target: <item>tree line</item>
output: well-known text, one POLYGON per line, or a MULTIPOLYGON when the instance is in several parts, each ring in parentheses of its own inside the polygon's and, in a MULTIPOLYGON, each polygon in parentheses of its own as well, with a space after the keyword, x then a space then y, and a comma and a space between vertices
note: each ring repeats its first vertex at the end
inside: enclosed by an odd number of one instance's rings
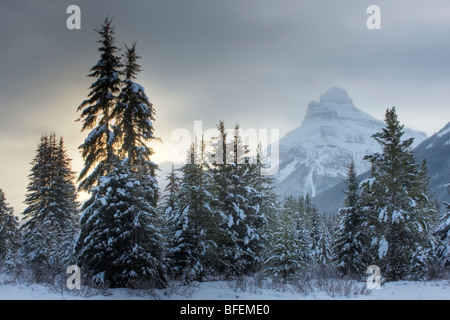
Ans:
POLYGON ((335 273, 342 277, 363 278, 368 265, 378 265, 385 280, 426 279, 434 266, 450 266, 450 210, 440 218, 435 204, 430 196, 426 163, 417 164, 411 149, 412 140, 402 140, 403 127, 398 120, 395 108, 387 109, 385 116, 386 128, 372 137, 381 145, 382 152, 365 157, 372 166, 370 178, 358 182, 353 163, 349 163, 345 203, 335 216, 326 216, 318 211, 308 195, 278 199, 273 190, 274 178, 261 174, 266 164, 259 147, 253 157, 239 134, 239 124, 235 125, 233 133, 228 132, 223 121, 217 124, 218 134, 212 141, 213 150, 207 150, 203 137, 197 137, 188 154, 186 164, 178 170, 173 169, 167 177, 168 184, 161 197, 157 177, 158 165, 151 160, 154 150, 147 145, 156 139, 154 132, 155 110, 144 89, 136 80, 142 69, 138 62, 136 43, 125 47, 125 53, 120 57, 111 18, 107 18, 98 31, 100 60, 90 69, 89 77, 94 78, 88 97, 78 108, 83 132, 89 132, 79 148, 85 164, 77 179, 78 189, 62 139, 53 134, 42 136, 33 160, 21 226, 7 203, 4 192, 0 190, 0 259, 10 271, 31 270, 36 281, 49 281, 73 263, 81 267, 84 276, 95 283, 115 287, 143 287, 162 288, 172 279, 182 279, 185 283, 221 278, 230 278, 263 272, 283 281, 297 278, 307 270, 319 270, 335 273), (86 191, 90 197, 82 204, 77 203, 77 191, 86 191))

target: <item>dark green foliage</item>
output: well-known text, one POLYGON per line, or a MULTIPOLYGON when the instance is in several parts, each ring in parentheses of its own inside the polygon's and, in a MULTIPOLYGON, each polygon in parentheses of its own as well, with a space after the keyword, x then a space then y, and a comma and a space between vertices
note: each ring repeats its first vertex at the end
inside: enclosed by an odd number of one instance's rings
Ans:
POLYGON ((217 200, 214 207, 221 218, 220 228, 221 232, 221 240, 218 244, 222 259, 222 266, 220 272, 229 276, 236 276, 254 273, 263 264, 264 237, 262 232, 267 221, 260 206, 262 195, 257 193, 257 186, 254 174, 255 170, 259 170, 256 165, 249 162, 248 147, 242 143, 238 124, 235 128, 232 141, 228 140, 224 124, 221 120, 218 126, 219 135, 214 142, 215 148, 213 156, 212 171, 214 182, 214 193, 217 200))
POLYGON ((147 143, 155 140, 153 124, 155 111, 152 104, 146 94, 143 87, 135 82, 137 75, 143 69, 136 61, 140 58, 136 53, 136 42, 130 48, 126 47, 124 77, 125 75, 124 86, 118 98, 118 102, 115 107, 112 113, 113 118, 117 119, 117 125, 120 130, 121 142, 119 150, 119 154, 123 157, 128 157, 131 165, 144 165, 150 158, 153 153, 152 149, 147 146, 147 143))
POLYGON ((49 136, 42 136, 36 155, 33 160, 25 202, 28 206, 23 213, 24 223, 21 228, 22 236, 20 254, 24 263, 35 268, 37 278, 42 278, 44 274, 73 263, 73 241, 78 229, 78 219, 76 197, 76 189, 73 183, 74 174, 70 167, 70 160, 67 156, 62 139, 57 140, 54 133, 49 136))
POLYGON ((113 171, 100 179, 100 184, 92 189, 91 203, 85 205, 81 220, 82 229, 77 248, 79 259, 79 265, 87 275, 93 278, 95 282, 110 285, 114 287, 135 287, 141 285, 156 287, 161 287, 165 285, 165 268, 163 261, 162 235, 160 233, 160 223, 157 216, 155 207, 147 200, 155 197, 155 191, 154 184, 144 183, 154 180, 151 176, 144 177, 130 170, 129 162, 125 160, 116 165, 113 171))
POLYGON ((366 228, 372 244, 368 251, 372 264, 377 264, 381 269, 385 278, 389 280, 398 280, 410 278, 420 279, 426 276, 429 254, 433 246, 433 239, 430 235, 429 226, 436 212, 428 196, 428 182, 425 162, 421 165, 416 163, 411 149, 412 139, 402 140, 404 131, 398 120, 395 108, 387 109, 385 118, 386 126, 383 131, 373 136, 382 147, 382 152, 365 157, 372 163, 371 177, 362 183, 362 207, 367 218, 366 228))
POLYGON ((336 233, 336 237, 334 241, 333 248, 335 255, 335 261, 337 269, 342 276, 349 276, 358 279, 362 277, 369 265, 365 253, 365 248, 368 244, 368 239, 364 229, 364 219, 363 212, 360 206, 359 187, 359 183, 357 180, 353 160, 349 166, 348 171, 346 196, 343 208, 339 209, 339 224, 336 233))
MULTIPOLYGON (((191 146, 189 161, 180 169, 181 175, 178 191, 170 204, 166 213, 171 232, 169 245, 170 251, 169 255, 172 265, 171 269, 176 277, 181 277, 185 283, 204 280, 208 276, 213 275, 218 263, 219 256, 217 242, 219 238, 219 217, 213 210, 214 197, 212 193, 212 177, 205 159, 205 143, 201 141, 200 148, 196 148, 196 143, 191 146), (198 150, 198 156, 195 155, 198 150)), ((171 190, 176 188, 176 184, 172 183, 171 190)))
POLYGON ((116 154, 114 149, 117 142, 118 128, 112 125, 112 111, 117 102, 117 95, 123 82, 120 78, 122 64, 119 57, 115 54, 120 50, 115 46, 114 29, 112 25, 112 19, 106 18, 100 30, 96 30, 102 38, 97 42, 101 43, 101 47, 97 50, 100 52, 100 60, 92 67, 88 76, 97 79, 90 87, 91 91, 88 99, 82 102, 77 111, 82 111, 78 121, 83 121, 82 131, 90 130, 89 134, 80 148, 84 162, 84 167, 80 173, 78 180, 80 181, 79 189, 89 192, 91 188, 96 185, 100 177, 105 175, 112 169, 112 165, 116 160, 116 154))
POLYGON ((84 119, 83 130, 91 129, 89 136, 81 147, 85 165, 80 175, 80 189, 90 192, 92 197, 83 204, 83 212, 81 220, 81 232, 76 246, 80 267, 98 283, 106 283, 115 287, 134 287, 141 286, 162 287, 166 284, 165 274, 163 240, 161 233, 162 223, 157 213, 157 205, 159 198, 159 191, 156 176, 157 165, 150 159, 154 152, 147 144, 155 140, 153 127, 154 109, 142 86, 134 82, 142 68, 137 62, 136 44, 126 48, 124 71, 119 69, 123 67, 117 54, 118 50, 115 46, 114 29, 110 19, 106 19, 99 33, 101 37, 101 59, 91 70, 90 77, 97 77, 97 81, 92 84, 89 99, 83 102, 79 110, 84 107, 80 119, 84 119), (120 75, 126 77, 122 82, 120 75))

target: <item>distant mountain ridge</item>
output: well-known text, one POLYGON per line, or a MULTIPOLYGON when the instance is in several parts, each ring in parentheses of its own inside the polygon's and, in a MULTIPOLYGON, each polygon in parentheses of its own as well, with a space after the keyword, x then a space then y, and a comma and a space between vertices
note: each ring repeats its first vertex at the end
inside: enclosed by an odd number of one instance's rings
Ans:
POLYGON ((450 122, 438 132, 423 142, 413 150, 418 161, 426 160, 430 179, 429 184, 430 189, 434 192, 437 198, 442 201, 450 202, 450 197, 448 191, 450 184, 450 122))
MULTIPOLYGON (((435 134, 418 145, 414 150, 415 157, 418 163, 421 163, 423 159, 426 159, 429 176, 429 187, 432 193, 432 197, 436 198, 441 205, 444 202, 450 203, 450 196, 448 192, 450 185, 450 122, 445 127, 435 134)), ((342 205, 345 197, 344 195, 345 185, 343 181, 337 185, 319 194, 312 199, 320 211, 330 214, 335 214, 342 205)), ((358 180, 361 181, 369 176, 369 171, 358 176, 358 180)))
MULTIPOLYGON (((308 194, 313 197, 338 184, 346 177, 346 167, 353 158, 358 175, 370 169, 370 162, 362 160, 365 155, 381 151, 379 144, 370 136, 384 128, 384 122, 369 115, 356 107, 345 90, 336 87, 332 87, 320 97, 319 101, 310 102, 304 119, 301 125, 280 139, 280 164, 275 191, 281 196, 292 195, 296 196, 308 194)), ((415 147, 427 138, 424 133, 405 128, 405 138, 415 138, 415 147)))

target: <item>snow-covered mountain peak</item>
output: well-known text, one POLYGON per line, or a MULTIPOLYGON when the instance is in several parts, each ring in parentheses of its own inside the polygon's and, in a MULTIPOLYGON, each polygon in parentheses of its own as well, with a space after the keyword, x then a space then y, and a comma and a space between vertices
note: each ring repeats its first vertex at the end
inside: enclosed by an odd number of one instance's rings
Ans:
POLYGON ((348 94, 347 91, 338 87, 332 87, 320 96, 320 103, 324 103, 324 104, 329 102, 338 104, 347 105, 353 105, 353 103, 348 94))
POLYGON ((318 120, 325 120, 345 119, 362 120, 360 119, 368 120, 372 120, 372 118, 354 106, 353 102, 349 96, 346 90, 337 87, 333 87, 320 96, 319 102, 315 101, 310 102, 305 117, 305 121, 318 120))
POLYGON ((384 123, 380 120, 376 119, 355 107, 352 101, 345 90, 335 87, 333 87, 321 96, 319 101, 314 101, 310 102, 304 119, 301 125, 290 132, 280 140, 280 147, 282 151, 286 151, 296 145, 301 145, 303 148, 308 146, 315 149, 317 145, 328 145, 341 146, 344 144, 347 149, 351 143, 353 149, 359 145, 360 155, 367 150, 367 144, 375 145, 377 144, 374 140, 370 139, 371 135, 381 128, 384 123))
MULTIPOLYGON (((329 188, 345 179, 347 170, 347 164, 353 159, 357 173, 362 173, 370 168, 370 163, 362 159, 366 155, 381 151, 379 144, 372 138, 373 134, 381 131, 385 125, 383 121, 375 118, 355 107, 351 99, 345 90, 333 87, 323 94, 318 101, 310 102, 304 119, 301 125, 280 139, 280 165, 277 180, 277 192, 282 195, 303 195, 308 194, 313 196, 329 188)), ((415 137, 414 147, 426 138, 426 134, 405 128, 405 138, 415 137)))

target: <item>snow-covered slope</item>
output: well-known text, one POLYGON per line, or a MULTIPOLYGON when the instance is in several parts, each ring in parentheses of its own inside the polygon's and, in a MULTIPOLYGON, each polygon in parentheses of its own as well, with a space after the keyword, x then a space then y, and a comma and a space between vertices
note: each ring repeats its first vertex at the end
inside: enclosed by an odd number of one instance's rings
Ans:
MULTIPOLYGON (((345 90, 333 87, 321 96, 319 102, 313 100, 309 105, 305 117, 301 125, 289 133, 280 140, 280 167, 277 177, 277 184, 276 189, 277 193, 283 196, 290 195, 309 195, 313 196, 341 182, 346 176, 346 167, 353 157, 357 173, 362 173, 370 168, 370 164, 362 159, 366 155, 381 151, 379 145, 371 136, 375 133, 381 131, 385 123, 356 108, 345 90)), ((405 128, 405 138, 414 137, 416 146, 426 138, 426 134, 405 128)))
MULTIPOLYGON (((362 282, 357 283, 346 280, 324 280, 315 282, 299 283, 299 286, 288 285, 269 288, 266 284, 256 285, 252 279, 243 286, 234 281, 221 281, 197 283, 190 286, 182 286, 173 288, 147 291, 126 289, 105 289, 105 294, 94 294, 95 290, 82 289, 80 293, 65 289, 34 284, 0 284, 0 300, 156 300, 160 304, 160 300, 210 300, 247 300, 251 301, 264 300, 340 300, 348 299, 357 300, 450 300, 450 280, 440 280, 423 282, 405 281, 385 283, 380 289, 364 290, 366 283, 362 282)), ((170 314, 179 314, 180 309, 175 310, 171 309, 170 314)), ((164 309, 160 305, 155 305, 156 308, 164 309)), ((274 309, 271 314, 276 315, 274 309)), ((216 316, 221 314, 217 311, 216 316)))
POLYGON ((436 197, 442 202, 450 202, 450 195, 448 191, 450 186, 450 123, 449 123, 438 132, 423 142, 414 149, 417 160, 421 162, 424 158, 427 162, 427 166, 430 179, 429 186, 435 194, 436 197))

